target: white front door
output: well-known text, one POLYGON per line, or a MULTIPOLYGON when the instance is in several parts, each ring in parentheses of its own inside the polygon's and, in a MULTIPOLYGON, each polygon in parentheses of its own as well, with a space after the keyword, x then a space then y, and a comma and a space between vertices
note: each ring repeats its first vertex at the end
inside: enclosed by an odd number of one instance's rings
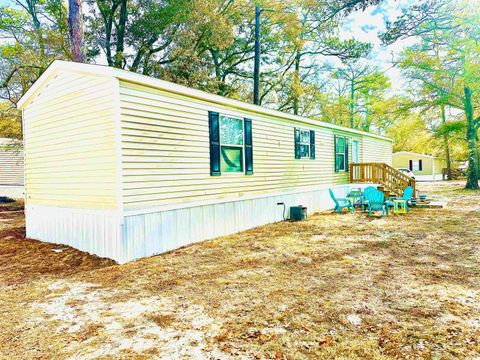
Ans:
POLYGON ((352 159, 353 163, 359 163, 359 141, 357 140, 353 140, 352 153, 352 159))

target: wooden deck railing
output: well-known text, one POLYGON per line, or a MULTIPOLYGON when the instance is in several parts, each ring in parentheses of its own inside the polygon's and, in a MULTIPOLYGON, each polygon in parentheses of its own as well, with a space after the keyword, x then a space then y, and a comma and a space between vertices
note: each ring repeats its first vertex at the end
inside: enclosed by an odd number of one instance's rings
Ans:
POLYGON ((416 194, 416 185, 415 180, 402 172, 392 167, 385 163, 352 163, 350 166, 350 183, 375 183, 380 184, 391 193, 401 196, 407 186, 412 186, 414 190, 414 194, 416 194))

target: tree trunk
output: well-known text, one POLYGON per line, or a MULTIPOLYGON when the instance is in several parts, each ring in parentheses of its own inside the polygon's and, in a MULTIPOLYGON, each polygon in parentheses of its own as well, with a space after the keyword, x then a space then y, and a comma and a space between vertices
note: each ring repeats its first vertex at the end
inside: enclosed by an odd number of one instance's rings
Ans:
POLYGON ((255 105, 260 105, 260 58, 261 54, 260 45, 260 13, 261 15, 260 5, 257 4, 255 8, 255 39, 254 70, 254 88, 253 101, 255 105))
POLYGON ((125 36, 127 17, 127 0, 121 0, 120 16, 117 28, 117 40, 116 51, 114 61, 114 66, 118 68, 122 68, 123 64, 124 56, 124 46, 125 36))
POLYGON ((146 47, 142 45, 138 51, 133 61, 132 65, 129 70, 136 73, 140 65, 141 61, 145 54, 147 49, 146 48, 146 47))
POLYGON ((215 69, 215 77, 218 83, 218 86, 217 95, 225 96, 227 95, 226 91, 227 89, 225 81, 225 77, 220 64, 219 54, 219 50, 215 49, 210 49, 210 51, 214 65, 215 69))
POLYGON ((362 130, 368 132, 370 131, 371 122, 370 117, 370 108, 369 110, 370 100, 369 91, 366 91, 365 96, 365 113, 362 126, 362 130))
POLYGON ((153 52, 149 51, 144 55, 143 61, 142 72, 143 75, 147 75, 150 76, 150 70, 149 63, 153 52))
POLYGON ((479 177, 478 154, 478 141, 477 130, 475 126, 473 106, 472 105, 472 92, 470 88, 466 86, 464 88, 465 100, 465 112, 467 123, 467 129, 466 138, 469 152, 468 161, 467 180, 466 185, 466 189, 479 189, 478 179, 479 177))
MULTIPOLYGON (((447 163, 447 167, 446 171, 448 179, 448 180, 452 180, 451 162, 451 158, 449 142, 448 136, 446 133, 444 136, 444 142, 445 154, 447 163)), ((442 104, 440 105, 441 109, 441 113, 442 123, 446 125, 446 119, 445 106, 446 105, 442 104)))
MULTIPOLYGON (((40 22, 37 15, 36 4, 36 2, 31 0, 27 0, 27 6, 29 14, 31 15, 35 31, 37 37, 37 41, 39 46, 39 50, 40 60, 43 61, 45 57, 45 45, 43 37, 43 33, 40 22)), ((39 75, 41 74, 40 72, 39 75)))
POLYGON ((104 17, 105 25, 105 47, 107 62, 109 66, 113 66, 114 64, 112 56, 111 47, 111 41, 113 22, 113 15, 109 16, 111 17, 104 17))
POLYGON ((69 0, 69 14, 68 18, 70 38, 71 42, 72 57, 73 61, 80 62, 84 62, 83 41, 84 34, 83 29, 82 8, 82 0, 69 0))
POLYGON ((355 80, 353 76, 352 77, 350 85, 350 127, 353 128, 355 127, 354 121, 355 101, 355 80))
POLYGON ((293 109, 294 115, 298 115, 299 111, 299 97, 300 75, 300 65, 301 55, 299 51, 297 51, 295 58, 294 79, 293 100, 293 109))

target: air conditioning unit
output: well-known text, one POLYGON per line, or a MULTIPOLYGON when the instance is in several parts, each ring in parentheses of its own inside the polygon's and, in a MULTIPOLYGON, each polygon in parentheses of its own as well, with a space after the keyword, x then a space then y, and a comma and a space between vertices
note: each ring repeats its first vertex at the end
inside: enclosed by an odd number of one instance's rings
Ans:
POLYGON ((294 206, 290 207, 290 220, 295 221, 299 221, 304 220, 307 216, 307 207, 301 206, 303 205, 297 205, 299 206, 294 206))

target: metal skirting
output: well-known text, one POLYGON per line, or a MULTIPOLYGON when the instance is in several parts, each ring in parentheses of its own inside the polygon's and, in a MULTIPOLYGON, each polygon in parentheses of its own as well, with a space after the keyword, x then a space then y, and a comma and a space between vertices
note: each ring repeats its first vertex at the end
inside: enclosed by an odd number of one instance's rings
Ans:
MULTIPOLYGON (((161 253, 200 241, 214 238, 238 232, 259 226, 283 220, 283 207, 276 204, 280 202, 285 203, 288 217, 288 210, 290 206, 301 205, 308 207, 308 213, 331 209, 333 204, 328 192, 328 187, 319 190, 254 199, 242 200, 185 208, 134 215, 124 217, 122 241, 125 245, 125 257, 126 261, 161 253)), ((345 196, 353 185, 336 186, 334 190, 337 196, 345 196)))
MULTIPOLYGON (((238 232, 259 226, 283 220, 283 207, 276 203, 284 203, 288 213, 290 206, 300 205, 307 206, 309 214, 333 208, 333 203, 326 188, 322 189, 250 199, 233 201, 140 214, 121 217, 114 210, 91 210, 33 205, 26 205, 26 221, 27 237, 52 243, 65 244, 101 257, 107 257, 123 263, 136 259, 166 252, 193 243, 238 232)), ((352 187, 364 187, 365 184, 358 185, 351 184, 334 187, 335 196, 344 197, 352 187)))
POLYGON ((26 236, 30 238, 47 242, 68 245, 83 251, 102 257, 108 257, 120 262, 125 261, 123 256, 125 252, 122 246, 121 237, 121 218, 114 211, 91 210, 77 209, 39 205, 27 205, 25 208, 26 222, 26 236))
POLYGON ((415 175, 416 182, 417 181, 439 181, 443 180, 443 178, 442 174, 437 174, 433 175, 415 175))

